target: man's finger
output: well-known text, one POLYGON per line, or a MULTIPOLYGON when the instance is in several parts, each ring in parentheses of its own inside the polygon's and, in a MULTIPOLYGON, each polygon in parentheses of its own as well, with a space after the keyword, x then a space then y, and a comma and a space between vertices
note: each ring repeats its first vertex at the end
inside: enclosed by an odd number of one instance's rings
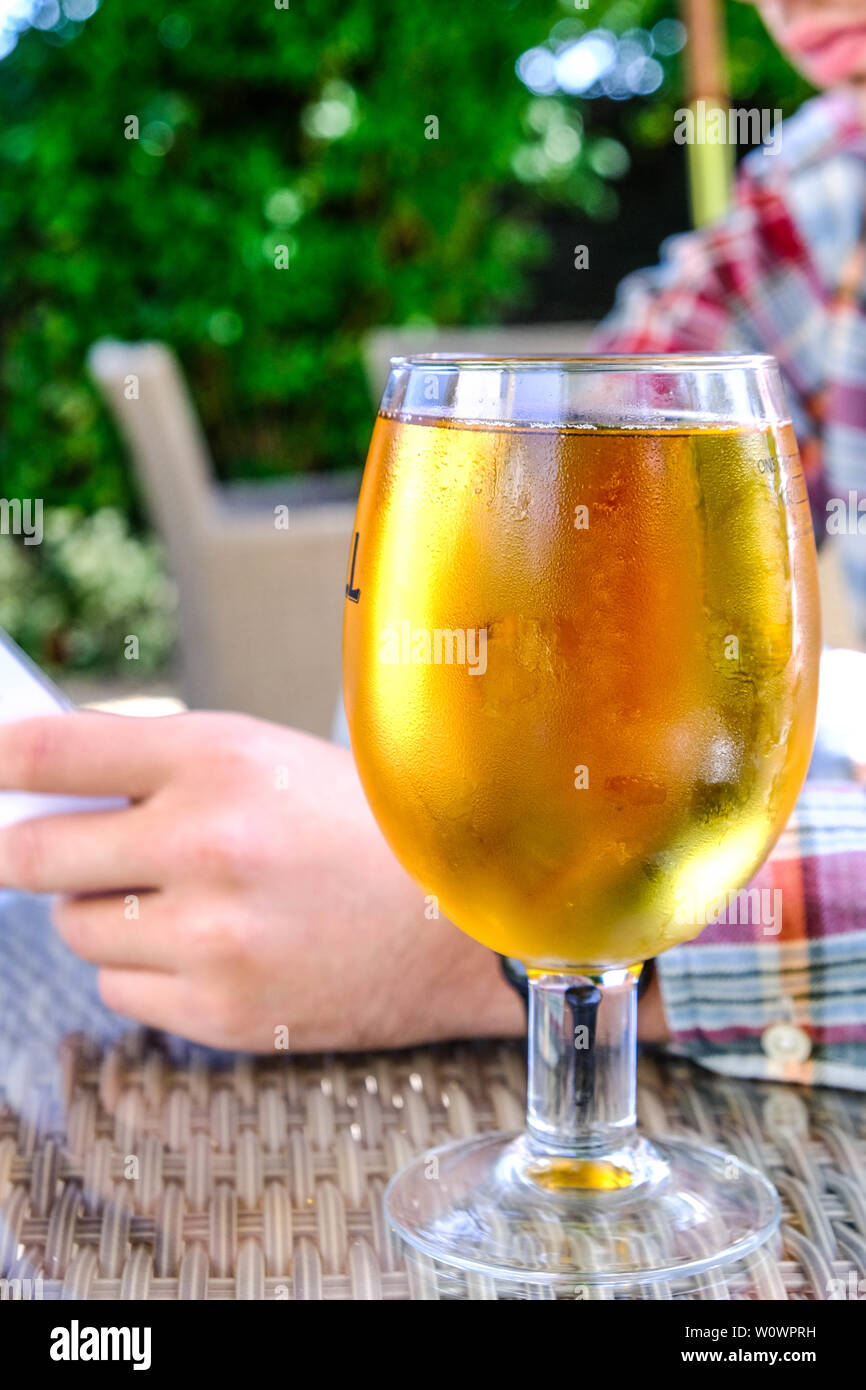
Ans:
POLYGON ((185 976, 150 971, 107 968, 100 971, 98 981, 100 995, 107 1007, 127 1017, 169 1033, 179 1034, 192 1041, 218 1045, 218 1020, 212 1018, 203 1006, 199 993, 185 976))
POLYGON ((95 965, 128 968, 172 971, 177 963, 179 941, 172 914, 166 911, 165 894, 145 891, 95 896, 74 896, 57 898, 52 907, 52 918, 59 935, 77 956, 95 965))
POLYGON ((165 875, 165 856, 146 805, 119 810, 41 817, 22 821, 0 829, 0 883, 2 887, 37 893, 100 893, 138 887, 144 889, 160 888, 165 875))
POLYGON ((0 789, 90 795, 120 795, 139 800, 154 791, 167 776, 169 754, 177 716, 150 718, 81 711, 0 724, 0 789))

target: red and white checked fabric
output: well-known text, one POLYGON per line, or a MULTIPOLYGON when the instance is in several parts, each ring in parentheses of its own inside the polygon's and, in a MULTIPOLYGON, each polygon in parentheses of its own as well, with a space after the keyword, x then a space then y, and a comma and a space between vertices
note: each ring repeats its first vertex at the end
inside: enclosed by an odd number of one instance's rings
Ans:
MULTIPOLYGON (((829 498, 857 507, 866 494, 866 128, 855 104, 843 94, 835 93, 812 100, 784 126, 779 153, 759 149, 745 158, 739 172, 733 209, 720 223, 666 242, 659 267, 630 276, 620 288, 614 311, 594 335, 593 350, 622 353, 751 351, 772 353, 780 362, 803 459, 818 540, 826 534, 829 498)), ((856 782, 808 781, 786 833, 750 888, 782 893, 781 929, 728 919, 707 926, 696 940, 660 956, 657 965, 673 1047, 726 1074, 823 1083, 866 1089, 866 788, 856 782)), ((862 535, 856 526, 838 538, 861 632, 866 640, 866 515, 862 535)))

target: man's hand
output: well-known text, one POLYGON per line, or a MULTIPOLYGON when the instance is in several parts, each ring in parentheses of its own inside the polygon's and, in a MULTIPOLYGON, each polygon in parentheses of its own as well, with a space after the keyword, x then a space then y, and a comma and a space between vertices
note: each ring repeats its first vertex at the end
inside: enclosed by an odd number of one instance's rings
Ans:
POLYGON ((0 726, 0 786, 11 789, 129 797, 130 808, 36 819, 0 830, 0 885, 61 895, 54 916, 62 937, 79 956, 97 965, 105 1004, 131 1018, 215 1046, 269 1052, 288 1037, 289 1050, 394 1046, 451 1037, 520 1034, 525 1028, 520 1001, 501 979, 495 957, 446 921, 425 916, 425 896, 394 859, 371 816, 347 751, 294 731, 233 714, 193 714, 151 719, 82 712, 0 726))

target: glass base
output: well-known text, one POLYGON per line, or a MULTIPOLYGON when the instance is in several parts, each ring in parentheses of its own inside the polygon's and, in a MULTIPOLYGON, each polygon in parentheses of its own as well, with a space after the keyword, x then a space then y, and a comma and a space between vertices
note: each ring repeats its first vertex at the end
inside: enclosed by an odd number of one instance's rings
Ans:
POLYGON ((384 1196, 391 1225, 410 1246, 443 1265, 504 1279, 577 1291, 583 1286, 643 1283, 699 1273, 744 1258, 773 1236, 782 1212, 776 1190, 764 1176, 735 1157, 678 1137, 651 1141, 643 1137, 599 1158, 573 1158, 535 1152, 526 1135, 497 1132, 450 1144, 423 1154, 391 1180, 384 1196))

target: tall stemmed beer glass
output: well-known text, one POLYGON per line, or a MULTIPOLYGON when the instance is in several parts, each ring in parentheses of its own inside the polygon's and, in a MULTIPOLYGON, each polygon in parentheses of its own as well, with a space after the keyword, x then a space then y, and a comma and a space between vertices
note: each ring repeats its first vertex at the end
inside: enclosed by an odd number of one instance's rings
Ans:
POLYGON ((766 356, 522 359, 432 356, 395 359, 373 434, 350 557, 344 635, 345 700, 353 750, 371 808, 397 857, 460 929, 527 966, 530 985, 528 1114, 523 1134, 485 1134, 423 1155, 392 1181, 386 1198, 391 1221, 412 1245, 448 1265, 552 1284, 627 1282, 698 1271, 748 1253, 776 1229, 780 1204, 770 1183, 734 1156, 681 1140, 649 1140, 635 1126, 636 983, 641 962, 697 934, 749 880, 779 835, 805 778, 813 737, 819 640, 814 542, 802 473, 775 362, 766 356))

